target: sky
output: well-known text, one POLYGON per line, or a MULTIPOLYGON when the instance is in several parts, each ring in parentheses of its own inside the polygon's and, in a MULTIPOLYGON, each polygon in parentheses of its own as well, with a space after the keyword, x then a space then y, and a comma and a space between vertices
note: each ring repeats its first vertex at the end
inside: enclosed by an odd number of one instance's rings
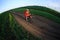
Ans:
POLYGON ((10 10, 15 8, 27 6, 35 5, 40 6, 44 6, 55 10, 59 12, 60 12, 60 0, 0 0, 0 13, 10 10))

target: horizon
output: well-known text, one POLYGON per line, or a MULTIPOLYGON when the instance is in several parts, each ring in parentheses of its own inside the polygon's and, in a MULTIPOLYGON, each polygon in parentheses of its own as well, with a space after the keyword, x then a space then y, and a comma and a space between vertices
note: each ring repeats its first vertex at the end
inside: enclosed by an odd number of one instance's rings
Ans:
POLYGON ((1 3, 0 9, 0 13, 10 10, 15 8, 27 6, 34 6, 34 5, 48 7, 46 8, 50 8, 59 12, 60 12, 60 3, 59 5, 60 1, 60 0, 41 0, 43 1, 39 0, 38 1, 36 0, 0 0, 0 5, 1 3))

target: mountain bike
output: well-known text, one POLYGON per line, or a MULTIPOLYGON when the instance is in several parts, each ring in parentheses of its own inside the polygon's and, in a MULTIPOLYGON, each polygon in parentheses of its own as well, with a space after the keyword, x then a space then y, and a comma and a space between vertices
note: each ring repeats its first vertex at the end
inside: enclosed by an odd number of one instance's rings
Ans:
POLYGON ((28 16, 27 21, 31 23, 32 21, 32 20, 31 16, 28 16))

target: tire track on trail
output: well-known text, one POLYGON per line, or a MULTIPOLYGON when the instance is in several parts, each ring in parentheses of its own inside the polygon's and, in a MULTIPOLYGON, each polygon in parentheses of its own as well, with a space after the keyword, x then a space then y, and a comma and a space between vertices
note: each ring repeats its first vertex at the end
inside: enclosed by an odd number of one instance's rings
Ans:
POLYGON ((20 25, 23 22, 23 23, 27 23, 22 25, 23 27, 25 27, 26 30, 28 30, 31 33, 36 36, 42 36, 44 40, 59 40, 60 36, 59 34, 60 34, 60 32, 59 32, 60 30, 59 30, 60 28, 57 30, 57 29, 60 25, 43 17, 40 16, 33 15, 32 23, 29 23, 24 20, 24 17, 22 13, 21 14, 20 13, 14 13, 14 17, 15 17, 15 19, 17 19, 17 20, 20 25), (26 26, 29 26, 26 28, 26 26), (21 22, 20 24, 19 21, 21 22), (30 29, 28 29, 30 27, 30 29), (21 20, 21 19, 23 19, 21 20), (33 29, 31 30, 31 29, 33 29), (20 20, 19 19, 20 19, 20 20), (19 20, 19 21, 18 21, 19 20), (23 20, 23 21, 22 20, 23 20), (22 21, 22 22, 21 22, 22 21), (25 26, 24 25, 25 25, 25 26), (32 31, 33 30, 33 31, 32 31))

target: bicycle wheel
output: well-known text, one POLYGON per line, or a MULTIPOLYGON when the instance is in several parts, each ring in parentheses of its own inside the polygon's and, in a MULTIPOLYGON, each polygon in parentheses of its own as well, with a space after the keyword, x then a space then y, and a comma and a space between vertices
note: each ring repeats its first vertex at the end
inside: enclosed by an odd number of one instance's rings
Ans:
POLYGON ((28 22, 31 22, 31 18, 29 16, 28 18, 28 22))

